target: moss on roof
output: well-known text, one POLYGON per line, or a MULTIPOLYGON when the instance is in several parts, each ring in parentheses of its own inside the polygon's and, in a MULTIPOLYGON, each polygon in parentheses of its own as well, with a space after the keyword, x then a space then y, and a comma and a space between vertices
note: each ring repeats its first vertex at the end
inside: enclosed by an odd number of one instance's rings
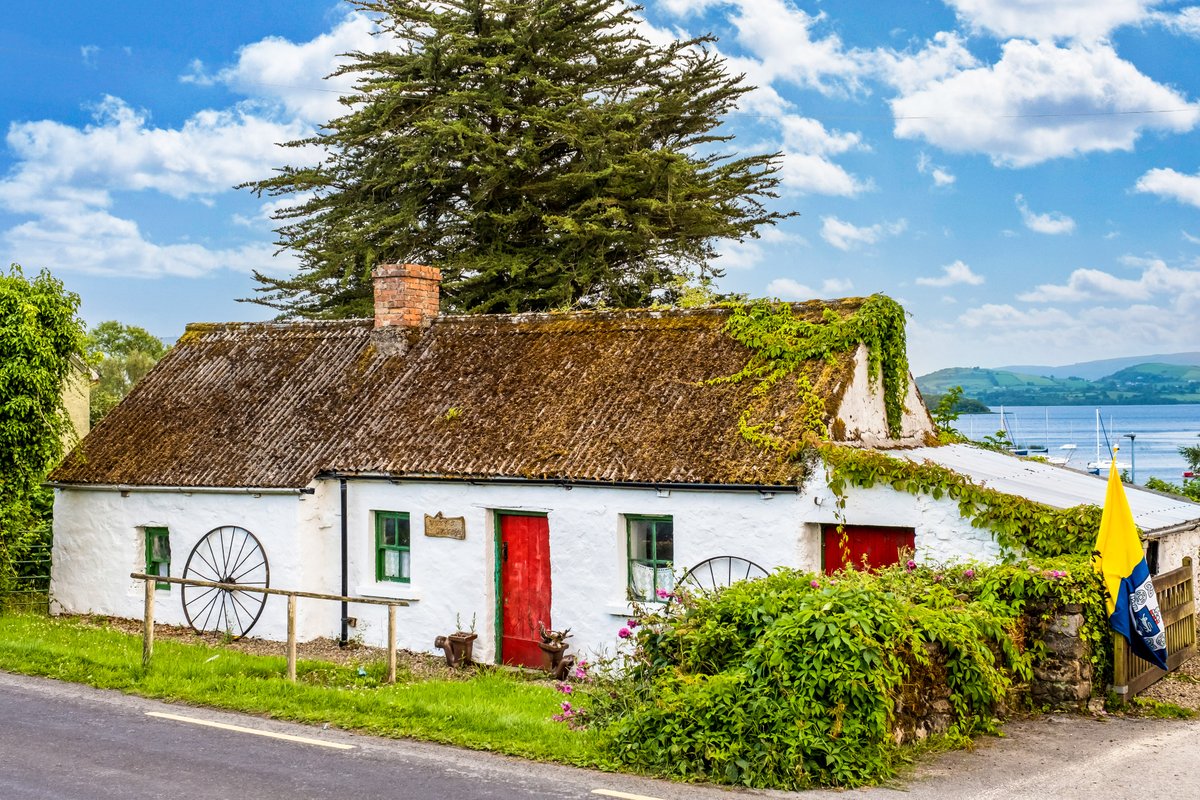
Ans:
MULTIPOLYGON (((651 483, 793 484, 805 478, 805 465, 784 460, 739 436, 739 416, 751 403, 751 384, 712 382, 743 370, 751 351, 723 332, 729 309, 707 309, 442 317, 412 341, 393 329, 373 331, 370 320, 190 325, 177 345, 51 477, 66 483, 184 486, 303 486, 319 474, 333 472, 472 478, 509 477, 651 483)), ((853 373, 853 352, 807 361, 802 368, 822 406, 814 411, 828 424, 853 373)), ((757 421, 784 437, 810 411, 789 381, 781 381, 754 399, 757 421)), ((828 312, 851 314, 863 300, 794 304, 794 314, 819 323, 828 312)))

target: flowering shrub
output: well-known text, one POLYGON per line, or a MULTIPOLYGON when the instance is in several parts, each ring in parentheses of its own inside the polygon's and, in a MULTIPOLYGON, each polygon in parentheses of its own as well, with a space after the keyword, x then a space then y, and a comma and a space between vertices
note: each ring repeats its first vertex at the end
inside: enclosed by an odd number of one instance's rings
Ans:
POLYGON ((708 780, 764 788, 801 789, 819 785, 849 787, 878 782, 893 774, 900 750, 895 742, 896 704, 903 687, 921 677, 943 680, 949 691, 953 738, 993 729, 998 708, 1013 699, 1012 686, 1029 680, 1040 651, 1025 644, 1026 614, 1033 604, 1080 603, 1086 606, 1085 636, 1096 628, 1097 583, 1085 560, 1059 559, 1053 565, 939 566, 936 570, 912 562, 873 574, 849 570, 822 578, 783 569, 764 579, 738 583, 710 597, 677 597, 671 608, 645 618, 630 634, 631 653, 622 676, 587 688, 591 722, 616 762, 681 780, 708 780))

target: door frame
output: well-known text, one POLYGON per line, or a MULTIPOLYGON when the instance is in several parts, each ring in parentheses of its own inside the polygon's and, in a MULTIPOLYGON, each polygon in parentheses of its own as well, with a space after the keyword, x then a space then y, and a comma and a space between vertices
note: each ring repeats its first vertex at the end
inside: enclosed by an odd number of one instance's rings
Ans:
POLYGON ((547 517, 547 530, 549 536, 548 511, 514 510, 495 508, 491 509, 493 522, 494 595, 495 599, 494 614, 494 653, 493 662, 499 666, 503 663, 503 617, 502 566, 501 547, 502 541, 501 520, 503 516, 547 517))

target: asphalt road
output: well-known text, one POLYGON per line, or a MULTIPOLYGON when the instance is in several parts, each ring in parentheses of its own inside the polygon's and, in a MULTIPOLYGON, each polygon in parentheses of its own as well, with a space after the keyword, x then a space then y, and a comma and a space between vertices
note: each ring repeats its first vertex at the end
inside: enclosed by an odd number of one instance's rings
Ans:
MULTIPOLYGON (((142 699, 71 684, 0 673, 0 800, 136 800, 140 798, 195 800, 274 800, 408 798, 415 800, 506 798, 618 798, 675 800, 744 797, 797 797, 776 792, 749 792, 676 784, 525 761, 442 746, 378 738, 142 699)), ((1162 800, 1200 798, 1200 722, 1057 717, 1007 725, 1005 738, 984 738, 974 751, 953 753, 925 764, 901 786, 844 792, 804 792, 804 800, 925 800, 948 798, 1000 800, 1151 797, 1162 800)))

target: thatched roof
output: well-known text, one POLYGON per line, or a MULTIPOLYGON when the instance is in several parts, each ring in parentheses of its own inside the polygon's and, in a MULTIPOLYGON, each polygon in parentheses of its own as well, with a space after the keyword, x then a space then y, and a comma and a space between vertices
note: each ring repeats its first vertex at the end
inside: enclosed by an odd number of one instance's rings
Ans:
MULTIPOLYGON (((750 353, 721 331, 729 311, 713 309, 444 317, 407 341, 396 329, 373 331, 371 321, 191 325, 177 345, 51 477, 58 482, 111 485, 301 487, 322 473, 373 473, 400 477, 519 478, 615 482, 784 485, 803 479, 803 467, 746 442, 738 432, 738 417, 751 401, 752 382, 711 385, 705 381, 738 372, 750 353)), ((826 406, 822 416, 831 421, 854 368, 852 354, 809 364, 810 381, 826 406)), ((800 423, 805 408, 791 381, 781 381, 766 404, 783 434, 800 423)), ((851 314, 862 301, 796 304, 795 311, 817 322, 825 308, 851 314)))

